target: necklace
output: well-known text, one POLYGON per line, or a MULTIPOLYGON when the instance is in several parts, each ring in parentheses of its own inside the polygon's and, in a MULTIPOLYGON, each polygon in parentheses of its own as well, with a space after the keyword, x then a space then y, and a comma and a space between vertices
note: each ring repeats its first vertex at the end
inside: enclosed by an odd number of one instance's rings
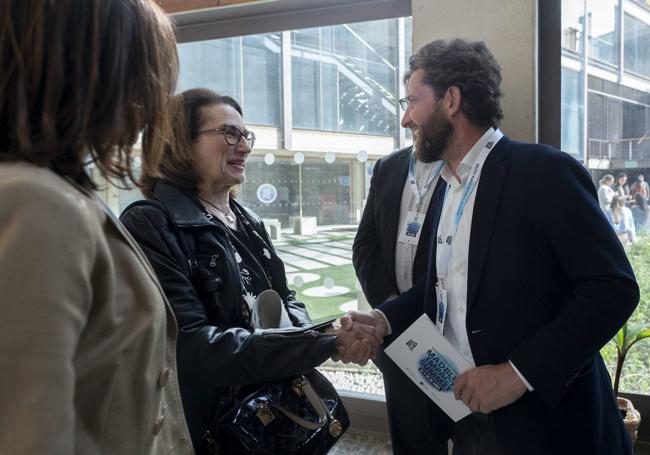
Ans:
POLYGON ((206 200, 199 196, 197 196, 200 200, 207 204, 216 209, 223 214, 226 220, 229 224, 233 224, 235 223, 235 219, 229 206, 228 211, 225 211, 220 208, 216 205, 206 200))

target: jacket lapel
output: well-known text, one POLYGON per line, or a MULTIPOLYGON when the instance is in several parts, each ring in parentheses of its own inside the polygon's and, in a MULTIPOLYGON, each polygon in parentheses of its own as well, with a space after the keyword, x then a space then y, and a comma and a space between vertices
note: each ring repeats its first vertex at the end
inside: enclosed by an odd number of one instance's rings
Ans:
POLYGON ((108 221, 118 232, 133 251, 147 272, 152 278, 160 292, 166 299, 165 294, 154 271, 146 257, 137 243, 112 211, 98 195, 93 195, 98 204, 105 214, 108 221))
POLYGON ((412 147, 408 147, 396 160, 394 168, 388 170, 389 174, 383 183, 385 186, 384 198, 382 198, 380 210, 384 215, 385 227, 384 236, 382 244, 386 245, 385 254, 385 259, 394 277, 395 271, 395 250, 399 226, 399 220, 401 201, 404 185, 408 176, 408 171, 409 159, 412 151, 412 147))
POLYGON ((490 153, 481 172, 474 205, 471 227, 468 263, 468 283, 467 314, 476 299, 476 295, 489 249, 495 220, 497 215, 504 182, 510 166, 509 153, 509 139, 504 136, 490 153))
POLYGON ((413 264, 413 283, 417 282, 420 277, 424 272, 427 265, 427 255, 429 252, 429 243, 432 242, 435 244, 435 240, 440 214, 441 205, 437 203, 437 198, 442 197, 444 201, 444 195, 446 191, 446 184, 440 176, 436 185, 433 190, 433 193, 425 217, 413 264), (439 185, 444 186, 439 189, 439 185))
POLYGON ((97 204, 97 208, 103 212, 109 222, 123 238, 127 244, 134 252, 147 271, 147 272, 153 279, 157 287, 167 302, 164 291, 163 290, 154 271, 149 262, 137 243, 108 206, 97 193, 85 189, 70 179, 66 179, 67 182, 74 187, 86 197, 93 201, 97 204))

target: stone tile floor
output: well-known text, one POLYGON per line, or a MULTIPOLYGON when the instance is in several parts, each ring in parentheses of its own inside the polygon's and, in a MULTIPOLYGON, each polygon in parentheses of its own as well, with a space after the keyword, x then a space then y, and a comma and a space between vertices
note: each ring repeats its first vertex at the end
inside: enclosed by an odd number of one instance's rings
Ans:
POLYGON ((392 455, 392 450, 389 437, 381 435, 372 435, 347 432, 330 451, 328 455, 392 455))

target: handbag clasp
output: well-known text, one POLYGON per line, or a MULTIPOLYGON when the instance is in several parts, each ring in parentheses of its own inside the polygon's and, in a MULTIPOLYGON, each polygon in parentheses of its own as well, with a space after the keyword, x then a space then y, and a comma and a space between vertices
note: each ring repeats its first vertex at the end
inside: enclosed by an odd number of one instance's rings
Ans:
POLYGON ((332 437, 337 438, 341 436, 343 432, 343 426, 339 420, 333 419, 330 423, 328 428, 329 432, 332 437))
POLYGON ((260 402, 257 406, 256 416, 264 426, 266 426, 275 419, 275 416, 271 410, 267 402, 260 402))
POLYGON ((300 376, 295 378, 292 380, 292 389, 294 392, 298 397, 302 397, 304 394, 303 388, 306 382, 307 382, 305 377, 304 376, 300 376))

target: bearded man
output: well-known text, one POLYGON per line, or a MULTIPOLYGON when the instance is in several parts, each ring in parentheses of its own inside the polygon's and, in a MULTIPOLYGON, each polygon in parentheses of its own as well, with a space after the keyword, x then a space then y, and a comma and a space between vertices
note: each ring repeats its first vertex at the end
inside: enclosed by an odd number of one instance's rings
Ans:
POLYGON ((441 206, 439 218, 433 220, 427 273, 412 289, 366 313, 352 312, 341 323, 350 330, 361 330, 362 323, 374 326, 373 332, 387 344, 426 312, 444 336, 474 366, 459 376, 454 383, 454 395, 474 412, 455 424, 430 400, 427 425, 438 442, 453 437, 455 455, 557 455, 583 453, 598 455, 631 455, 631 442, 624 427, 599 349, 616 333, 638 304, 639 290, 625 252, 599 206, 591 178, 582 165, 567 154, 544 145, 512 141, 497 128, 502 118, 500 67, 483 42, 451 41, 438 40, 425 45, 410 60, 406 118, 418 130, 416 148, 422 162, 445 160, 441 175, 447 185, 446 194, 431 200, 431 206, 441 206))

